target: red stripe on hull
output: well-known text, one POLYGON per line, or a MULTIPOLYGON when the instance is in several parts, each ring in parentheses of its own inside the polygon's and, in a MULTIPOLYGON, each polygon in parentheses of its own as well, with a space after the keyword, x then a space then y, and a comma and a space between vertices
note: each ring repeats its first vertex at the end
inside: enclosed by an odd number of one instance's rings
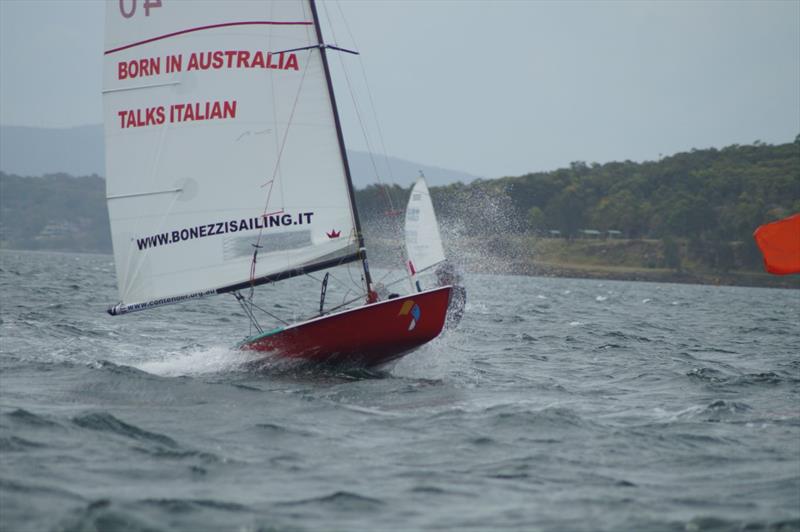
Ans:
POLYGON ((377 366, 395 359, 428 342, 440 334, 444 324, 451 290, 450 286, 388 300, 325 316, 291 326, 273 334, 268 333, 246 340, 239 348, 246 350, 264 351, 283 357, 320 362, 354 364, 365 366, 377 366))

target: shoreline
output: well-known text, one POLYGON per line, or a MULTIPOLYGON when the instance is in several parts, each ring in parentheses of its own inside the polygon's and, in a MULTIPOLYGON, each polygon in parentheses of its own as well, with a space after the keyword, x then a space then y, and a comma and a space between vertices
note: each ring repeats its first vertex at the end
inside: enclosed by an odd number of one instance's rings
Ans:
POLYGON ((717 286, 733 286, 767 288, 800 289, 800 275, 776 276, 765 272, 743 271, 722 272, 704 271, 682 271, 678 272, 661 268, 639 268, 610 266, 533 262, 535 263, 513 263, 507 273, 531 276, 645 282, 691 284, 717 286))
MULTIPOLYGON (((469 260, 462 265, 467 273, 506 275, 519 275, 535 277, 587 279, 641 282, 691 284, 717 286, 733 286, 767 288, 800 289, 800 274, 795 275, 777 276, 765 272, 749 271, 716 272, 710 271, 675 271, 663 268, 641 268, 605 265, 589 265, 535 261, 510 261, 499 258, 489 267, 485 267, 485 261, 469 260)), ((113 262, 113 253, 94 250, 43 249, 29 249, 0 247, 0 252, 55 253, 65 253, 106 256, 113 262)), ((387 261, 379 255, 370 257, 371 265, 381 268, 397 268, 397 264, 387 261)))

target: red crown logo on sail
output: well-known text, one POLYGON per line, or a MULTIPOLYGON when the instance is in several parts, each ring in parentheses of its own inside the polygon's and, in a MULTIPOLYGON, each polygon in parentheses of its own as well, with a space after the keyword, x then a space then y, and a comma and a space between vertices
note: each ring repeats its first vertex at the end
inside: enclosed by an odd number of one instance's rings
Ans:
POLYGON ((332 239, 337 238, 341 235, 341 231, 331 230, 331 231, 326 233, 328 237, 332 239))

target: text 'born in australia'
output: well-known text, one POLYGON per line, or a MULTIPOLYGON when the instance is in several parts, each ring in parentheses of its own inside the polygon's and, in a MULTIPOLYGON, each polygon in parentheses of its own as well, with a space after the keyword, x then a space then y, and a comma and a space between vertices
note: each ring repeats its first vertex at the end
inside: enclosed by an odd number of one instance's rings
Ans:
POLYGON ((117 62, 117 80, 133 79, 159 75, 165 73, 229 69, 257 69, 288 70, 299 71, 299 65, 297 55, 293 53, 273 53, 262 51, 230 50, 219 51, 195 52, 186 57, 182 54, 175 54, 164 56, 163 61, 161 57, 147 57, 117 62))

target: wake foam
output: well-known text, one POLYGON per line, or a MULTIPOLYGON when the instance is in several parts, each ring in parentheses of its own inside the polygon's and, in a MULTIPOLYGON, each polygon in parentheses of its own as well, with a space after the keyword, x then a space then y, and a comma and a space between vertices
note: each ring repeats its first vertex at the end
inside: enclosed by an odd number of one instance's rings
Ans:
POLYGON ((151 374, 167 377, 189 376, 229 372, 243 369, 249 363, 253 362, 253 354, 229 347, 217 346, 212 347, 165 353, 157 359, 144 361, 131 366, 151 374))

